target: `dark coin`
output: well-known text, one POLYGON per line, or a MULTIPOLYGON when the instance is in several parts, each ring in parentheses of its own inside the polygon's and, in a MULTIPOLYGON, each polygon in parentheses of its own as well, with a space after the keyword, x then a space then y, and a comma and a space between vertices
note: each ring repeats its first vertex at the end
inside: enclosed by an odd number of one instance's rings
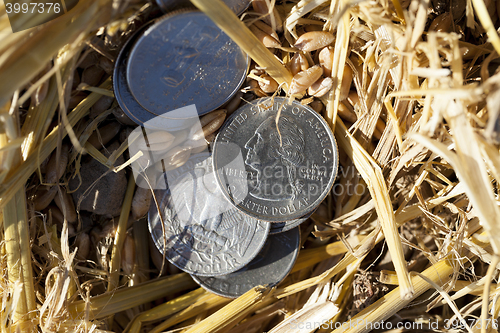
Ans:
POLYGON ((207 290, 211 292, 224 297, 235 298, 240 296, 255 286, 262 285, 274 286, 281 282, 288 274, 292 268, 298 256, 300 244, 300 231, 298 227, 282 233, 269 236, 263 248, 254 260, 240 270, 230 274, 214 277, 204 277, 192 275, 193 279, 200 285, 207 290))
POLYGON ((259 99, 238 109, 223 126, 215 140, 213 156, 217 179, 225 195, 236 207, 250 216, 272 222, 281 222, 301 218, 319 205, 331 189, 337 173, 338 165, 338 153, 336 143, 329 126, 315 111, 295 101, 290 105, 285 97, 259 99), (238 169, 230 165, 237 154, 245 156, 244 168, 238 169), (279 109, 281 112, 277 127, 276 120, 279 109))
POLYGON ((238 16, 244 12, 249 6, 251 2, 251 0, 223 0, 226 5, 238 16))
POLYGON ((226 274, 236 271, 247 264, 257 255, 264 244, 270 228, 269 223, 250 218, 230 205, 224 197, 216 183, 210 153, 202 153, 192 157, 182 166, 172 171, 167 172, 164 176, 168 182, 167 190, 160 190, 154 191, 161 213, 161 219, 155 204, 151 206, 148 218, 149 226, 152 237, 157 247, 166 257, 169 261, 181 269, 189 273, 205 276, 213 276, 226 274))
POLYGON ((169 130, 178 130, 192 126, 192 125, 198 118, 173 119, 160 117, 152 114, 141 106, 135 99, 131 93, 126 78, 126 66, 129 55, 134 42, 144 31, 152 23, 148 23, 129 38, 121 50, 116 62, 113 75, 113 84, 114 94, 120 107, 129 118, 136 123, 152 129, 169 130))
POLYGON ((185 118, 184 114, 175 110, 195 104, 199 116, 211 111, 226 103, 238 90, 245 79, 249 61, 245 53, 207 16, 202 11, 184 10, 164 16, 144 31, 136 40, 127 61, 127 82, 134 98, 143 108, 149 111, 152 118, 160 115, 165 118, 180 119, 185 118))
MULTIPOLYGON (((188 0, 155 0, 158 6, 165 12, 171 11, 172 10, 184 6, 190 6, 191 2, 188 0)), ((249 6, 252 0, 223 0, 224 3, 238 16, 244 12, 249 6)))

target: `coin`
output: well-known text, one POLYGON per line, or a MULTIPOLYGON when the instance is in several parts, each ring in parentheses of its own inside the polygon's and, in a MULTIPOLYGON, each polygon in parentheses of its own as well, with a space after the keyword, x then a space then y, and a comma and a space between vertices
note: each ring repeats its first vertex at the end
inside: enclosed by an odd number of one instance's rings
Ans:
POLYGON ((135 99, 131 93, 126 78, 126 66, 130 51, 137 37, 141 35, 153 22, 150 22, 133 34, 124 45, 117 58, 113 74, 113 86, 114 94, 120 107, 128 117, 139 125, 152 129, 168 130, 173 131, 180 130, 192 126, 196 119, 172 119, 160 117, 153 115, 142 107, 135 99))
POLYGON ((226 122, 215 139, 213 157, 218 182, 225 196, 239 209, 250 216, 272 222, 282 222, 300 218, 319 205, 331 189, 337 173, 338 165, 338 152, 335 140, 328 125, 321 116, 307 106, 295 101, 290 105, 285 97, 262 98, 245 105, 236 111, 226 122), (236 154, 246 156, 243 169, 236 169, 230 164, 236 154), (279 109, 281 111, 277 127, 276 120, 279 109))
POLYGON ((303 217, 296 219, 288 221, 282 222, 271 223, 270 234, 275 234, 287 231, 297 227, 298 226, 304 222, 313 214, 316 209, 316 207, 303 217))
POLYGON ((259 252, 266 240, 270 228, 269 223, 248 217, 230 205, 220 191, 216 183, 210 153, 202 153, 192 157, 182 166, 163 175, 168 182, 167 190, 155 190, 155 196, 159 206, 160 216, 155 204, 151 207, 148 217, 150 231, 156 246, 166 257, 170 262, 186 272, 203 276, 213 276, 226 274, 236 271, 250 262, 259 252))
POLYGON ((259 285, 272 287, 280 283, 288 274, 291 270, 298 256, 300 244, 300 228, 295 228, 285 232, 269 236, 263 248, 256 257, 245 267, 233 273, 215 277, 206 277, 191 275, 196 282, 205 289, 220 296, 231 298, 237 298, 252 288, 259 285))
MULTIPOLYGON (((172 10, 181 6, 188 6, 192 3, 188 0, 155 0, 156 4, 165 12, 172 10)), ((223 0, 224 3, 238 16, 244 12, 249 6, 252 0, 223 0)))
POLYGON ((129 54, 127 64, 127 81, 131 93, 139 104, 151 113, 151 118, 161 115, 166 118, 180 119, 185 116, 181 113, 175 113, 175 110, 195 104, 199 115, 212 111, 226 103, 238 90, 245 79, 249 61, 248 56, 207 16, 202 11, 184 10, 164 16, 145 30, 137 39, 129 54))

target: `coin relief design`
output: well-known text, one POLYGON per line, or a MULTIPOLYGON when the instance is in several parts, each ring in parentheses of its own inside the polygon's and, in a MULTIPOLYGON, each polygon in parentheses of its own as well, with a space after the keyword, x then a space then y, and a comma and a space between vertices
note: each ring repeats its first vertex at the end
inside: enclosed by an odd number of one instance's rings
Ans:
POLYGON ((240 296, 255 286, 262 285, 274 286, 281 282, 288 274, 292 268, 298 256, 300 244, 300 228, 295 228, 275 235, 270 235, 264 246, 257 256, 245 267, 235 272, 223 276, 211 277, 192 276, 194 280, 204 288, 211 292, 224 297, 235 298, 240 296))
POLYGON ((164 114, 168 111, 195 104, 200 115, 216 109, 226 102, 235 94, 245 78, 248 62, 248 58, 236 44, 202 12, 184 10, 174 15, 170 14, 161 19, 150 27, 137 39, 128 59, 127 68, 127 80, 132 94, 139 104, 154 115, 163 115, 167 117, 177 118, 177 115, 164 114))
POLYGON ((279 222, 271 223, 270 235, 285 232, 295 228, 303 223, 316 211, 317 208, 318 207, 314 208, 308 213, 304 216, 300 218, 287 221, 283 222, 279 222))
POLYGON ((222 194, 215 180, 210 154, 204 153, 193 157, 183 166, 166 174, 169 189, 155 192, 159 201, 161 218, 153 204, 149 214, 149 227, 156 245, 161 253, 165 250, 167 259, 175 265, 188 273, 213 276, 225 274, 238 270, 252 260, 257 254, 265 242, 270 227, 269 223, 257 220, 247 216, 231 206, 222 194))
POLYGON ((281 222, 302 217, 315 207, 324 199, 331 188, 336 177, 338 165, 338 154, 335 140, 326 122, 313 110, 294 101, 290 106, 288 100, 282 97, 260 99, 237 110, 221 129, 215 141, 214 150, 214 163, 217 174, 217 179, 227 198, 248 215, 268 221, 281 222), (229 167, 237 149, 245 156, 245 170, 239 170, 229 167), (236 179, 248 186, 248 191, 242 191, 233 185, 236 179), (276 124, 276 117, 280 108, 281 113, 276 124))

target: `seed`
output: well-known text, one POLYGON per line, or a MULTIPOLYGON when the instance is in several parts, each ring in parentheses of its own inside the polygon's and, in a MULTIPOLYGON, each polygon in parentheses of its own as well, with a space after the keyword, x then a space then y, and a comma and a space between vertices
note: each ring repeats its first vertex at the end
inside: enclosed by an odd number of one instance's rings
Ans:
POLYGON ((92 51, 88 53, 87 53, 85 57, 79 62, 78 67, 85 69, 91 66, 96 64, 99 60, 99 55, 96 51, 92 51))
POLYGON ((147 138, 138 142, 137 148, 144 151, 148 150, 155 151, 164 150, 169 147, 170 147, 173 142, 175 138, 171 133, 164 131, 157 131, 155 132, 147 132, 147 138))
POLYGON ((306 32, 318 31, 322 31, 322 24, 310 24, 303 27, 306 32))
POLYGON ((267 24, 262 21, 258 20, 259 21, 255 21, 254 24, 256 27, 272 37, 273 38, 279 42, 279 38, 277 34, 272 28, 271 26, 267 24))
POLYGON ((166 274, 167 270, 167 263, 166 259, 165 262, 162 254, 161 254, 156 246, 150 237, 149 246, 151 259, 154 265, 157 269, 159 271, 163 268, 160 275, 162 275, 166 274))
POLYGON ((386 126, 383 120, 379 118, 377 120, 376 126, 374 132, 373 136, 374 135, 376 139, 380 139, 384 131, 386 126))
POLYGON ((49 155, 46 159, 41 162, 39 166, 39 169, 42 174, 45 174, 47 170, 47 166, 48 162, 49 161, 51 156, 49 155))
MULTIPOLYGON (((500 1, 497 0, 496 3, 496 7, 497 15, 499 15, 500 17, 500 1)), ((465 5, 465 1, 460 1, 458 2, 463 2, 465 5)), ((452 6, 452 13, 453 11, 453 4, 452 6)))
POLYGON ((340 98, 339 96, 340 101, 345 100, 349 94, 349 92, 353 77, 353 72, 351 68, 346 64, 344 67, 343 75, 340 92, 340 98))
POLYGON ((453 18, 450 12, 446 12, 442 14, 437 16, 432 22, 429 27, 428 31, 445 32, 450 32, 452 27, 452 22, 453 18))
POLYGON ((101 227, 94 227, 91 232, 91 235, 98 243, 101 239, 106 238, 110 238, 115 236, 117 225, 115 220, 112 219, 108 221, 101 227))
POLYGON ((198 140, 202 139, 218 130, 223 123, 225 119, 227 112, 225 109, 219 109, 221 110, 213 111, 200 119, 201 130, 196 124, 192 128, 190 133, 194 133, 189 136, 192 140, 198 140))
POLYGON ((75 241, 75 246, 77 249, 77 257, 82 260, 87 260, 90 252, 90 238, 88 234, 83 232, 77 235, 75 241))
POLYGON ((351 105, 355 107, 357 105, 360 103, 360 100, 358 95, 356 91, 350 91, 348 95, 348 99, 351 105))
POLYGON ((135 244, 134 239, 131 233, 127 233, 123 244, 121 256, 121 265, 123 270, 126 275, 130 275, 132 274, 135 262, 135 244))
MULTIPOLYGON (((345 102, 347 105, 347 101, 339 104, 339 116, 343 119, 353 123, 357 120, 357 116, 349 107, 344 104, 345 102)), ((373 135, 376 139, 380 139, 382 134, 385 129, 385 124, 380 117, 377 121, 375 129, 373 135)), ((350 91, 348 95, 348 102, 355 107, 359 107, 360 100, 358 95, 356 91, 350 91)))
POLYGON ((169 275, 172 275, 181 273, 181 270, 177 267, 168 261, 167 260, 166 264, 169 275))
POLYGON ((252 31, 252 32, 259 40, 260 41, 268 48, 277 48, 281 46, 281 44, 275 39, 270 35, 266 33, 255 26, 253 25, 248 28, 252 31))
POLYGON ((56 195, 54 199, 55 203, 66 218, 66 219, 69 223, 73 223, 77 221, 77 215, 72 197, 68 194, 64 188, 61 188, 61 193, 56 195))
POLYGON ((49 206, 49 205, 53 200, 55 196, 57 193, 57 186, 48 187, 44 186, 40 186, 35 193, 33 198, 34 208, 36 211, 40 211, 44 209, 49 206))
POLYGON ((64 143, 61 147, 60 152, 59 161, 57 161, 57 150, 53 152, 49 161, 47 165, 47 172, 45 176, 46 182, 50 184, 54 184, 59 181, 59 180, 65 173, 68 162, 69 146, 64 143))
POLYGON ((81 82, 93 87, 98 85, 105 73, 104 70, 94 65, 85 69, 82 74, 81 81, 81 82))
MULTIPOLYGON (((62 213, 57 206, 50 205, 46 210, 48 215, 49 213, 52 218, 52 224, 54 224, 57 226, 57 230, 61 233, 64 223, 64 217, 62 213)), ((72 224, 68 223, 68 233, 69 237, 73 237, 74 236, 76 232, 74 227, 72 224)))
POLYGON ((207 146, 206 140, 207 139, 204 138, 197 140, 188 140, 183 144, 181 148, 189 148, 190 150, 190 154, 192 155, 201 152, 205 150, 207 146))
POLYGON ((333 79, 329 77, 325 77, 327 78, 321 78, 311 85, 308 89, 309 96, 310 95, 316 97, 321 97, 330 91, 332 87, 333 83, 333 79))
POLYGON ((104 56, 101 56, 99 59, 98 66, 102 69, 108 74, 112 74, 114 67, 114 65, 112 61, 108 58, 104 56))
POLYGON ((36 106, 40 105, 41 102, 46 98, 48 90, 49 85, 49 81, 48 80, 44 82, 34 91, 32 98, 36 106))
POLYGON ((320 114, 321 114, 322 110, 323 112, 324 107, 323 103, 319 100, 315 100, 308 105, 315 111, 320 114))
POLYGON ((129 118, 119 106, 117 106, 112 109, 113 110, 112 112, 115 117, 121 124, 129 126, 137 126, 137 123, 136 123, 129 118))
POLYGON ((232 113, 236 110, 237 110, 241 102, 243 94, 241 91, 238 91, 234 97, 226 104, 225 108, 227 111, 227 115, 233 114, 232 113))
POLYGON ((79 73, 76 69, 74 72, 73 70, 73 77, 72 86, 72 90, 78 89, 77 88, 78 86, 81 82, 81 78, 79 73))
POLYGON ((68 105, 68 109, 72 109, 74 108, 84 100, 88 95, 86 92, 82 92, 80 91, 70 97, 68 105))
POLYGON ((262 75, 266 73, 265 71, 266 70, 257 66, 256 66, 250 70, 250 73, 256 76, 258 76, 262 75))
POLYGON ((299 49, 306 52, 314 51, 329 45, 334 41, 334 36, 330 32, 322 31, 310 31, 312 32, 307 32, 300 36, 297 40, 294 46, 299 49))
POLYGON ((492 21, 492 23, 496 23, 497 18, 496 11, 496 0, 485 0, 484 2, 487 8, 488 13, 492 21))
POLYGON ((52 223, 57 225, 58 229, 59 232, 60 230, 61 232, 64 221, 64 217, 60 210, 56 206, 50 205, 52 206, 48 206, 47 210, 50 214, 52 218, 52 223))
POLYGON ((294 55, 290 60, 289 64, 288 62, 288 67, 293 76, 302 71, 306 71, 309 67, 309 63, 303 53, 298 52, 294 54, 294 55))
POLYGON ((298 73, 293 77, 290 85, 289 92, 288 90, 289 95, 292 95, 303 92, 308 88, 321 77, 323 70, 318 64, 306 70, 298 73))
POLYGON ((99 149, 103 147, 120 132, 121 126, 118 122, 114 121, 113 122, 98 129, 90 136, 87 142, 92 145, 96 148, 99 149))
MULTIPOLYGON (((461 19, 464 14, 466 10, 467 2, 466 0, 454 0, 456 1, 451 1, 450 8, 451 6, 451 12, 455 21, 461 19)), ((448 10, 448 7, 444 9, 448 10)), ((498 0, 497 2, 497 7, 498 5, 498 0)))
POLYGON ((324 76, 328 77, 331 76, 332 69, 333 63, 334 52, 332 47, 329 46, 324 48, 320 51, 318 56, 320 65, 323 69, 324 76))
POLYGON ((273 93, 277 90, 279 85, 278 84, 272 77, 266 74, 265 74, 260 77, 265 80, 266 80, 266 82, 260 81, 258 81, 260 88, 266 93, 273 93))
POLYGON ((213 133, 205 137, 205 140, 207 144, 209 144, 213 143, 214 140, 216 136, 216 133, 213 133))
POLYGON ((160 172, 172 170, 184 164, 188 160, 191 153, 191 147, 183 147, 179 146, 172 149, 158 162, 154 164, 155 169, 160 172))
POLYGON ((189 130, 187 129, 183 130, 170 133, 175 136, 175 138, 172 144, 165 152, 166 154, 166 151, 171 149, 179 145, 185 141, 188 137, 189 130))
POLYGON ((90 112, 90 116, 93 120, 95 118, 110 108, 112 104, 115 99, 112 97, 106 96, 102 96, 92 107, 90 112))
POLYGON ((276 8, 273 8, 273 10, 271 14, 273 17, 271 18, 269 14, 269 8, 268 8, 265 0, 253 0, 252 2, 252 6, 255 11, 263 16, 262 20, 264 20, 268 25, 272 26, 272 18, 274 18, 275 25, 278 32, 282 31, 282 21, 280 16, 276 8))
POLYGON ((136 220, 138 220, 144 216, 148 211, 151 203, 152 195, 151 190, 148 188, 137 187, 133 197, 131 208, 131 216, 136 220))
POLYGON ((96 129, 88 139, 87 142, 98 149, 104 148, 103 147, 120 132, 121 128, 121 124, 115 121, 96 129))
POLYGON ((341 102, 339 103, 338 112, 339 116, 344 120, 354 123, 357 119, 357 118, 356 114, 349 109, 344 103, 345 102, 341 102))
POLYGON ((202 127, 208 124, 218 117, 222 114, 226 115, 226 109, 217 109, 219 110, 212 111, 209 113, 200 118, 200 123, 201 127, 202 127))
POLYGON ((248 83, 250 88, 249 91, 251 91, 258 97, 267 97, 267 94, 261 89, 260 88, 259 84, 256 80, 250 79, 250 81, 248 83))
POLYGON ((168 145, 166 149, 152 151, 140 157, 136 161, 137 165, 142 165, 140 166, 146 167, 150 166, 156 161, 158 161, 168 154, 168 152, 177 147, 187 139, 189 130, 185 129, 187 130, 178 131, 170 133, 175 139, 168 145), (153 161, 150 160, 153 158, 153 161))

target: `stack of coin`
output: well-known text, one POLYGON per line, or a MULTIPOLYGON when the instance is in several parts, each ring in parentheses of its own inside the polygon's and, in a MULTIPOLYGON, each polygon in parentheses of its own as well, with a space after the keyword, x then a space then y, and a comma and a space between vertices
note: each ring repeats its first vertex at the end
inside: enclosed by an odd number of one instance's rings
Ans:
POLYGON ((250 216, 274 223, 285 223, 297 225, 316 209, 329 192, 336 177, 338 165, 338 154, 335 140, 329 127, 322 117, 310 108, 295 101, 290 104, 285 97, 262 98, 237 110, 224 124, 215 140, 213 151, 214 167, 219 185, 225 197, 241 211, 250 216), (233 160, 237 154, 245 154, 244 163, 235 166, 233 160))
POLYGON ((257 100, 238 109, 223 125, 215 140, 212 153, 206 152, 194 156, 184 165, 163 175, 166 190, 155 191, 160 210, 153 206, 149 214, 149 227, 156 245, 169 261, 190 274, 205 289, 225 297, 237 297, 257 285, 275 286, 284 279, 291 269, 298 255, 300 244, 300 232, 297 226, 308 218, 330 191, 336 176, 338 165, 338 154, 334 137, 325 121, 313 110, 296 102, 289 103, 283 96, 257 100))
POLYGON ((129 118, 138 124, 147 128, 174 131, 189 127, 202 115, 218 108, 229 100, 238 90, 244 81, 249 64, 249 58, 234 42, 203 13, 192 9, 182 9, 168 14, 148 23, 136 32, 127 42, 119 54, 114 71, 114 92, 120 106, 129 118), (187 114, 182 109, 193 104, 197 107, 197 115, 187 114))

